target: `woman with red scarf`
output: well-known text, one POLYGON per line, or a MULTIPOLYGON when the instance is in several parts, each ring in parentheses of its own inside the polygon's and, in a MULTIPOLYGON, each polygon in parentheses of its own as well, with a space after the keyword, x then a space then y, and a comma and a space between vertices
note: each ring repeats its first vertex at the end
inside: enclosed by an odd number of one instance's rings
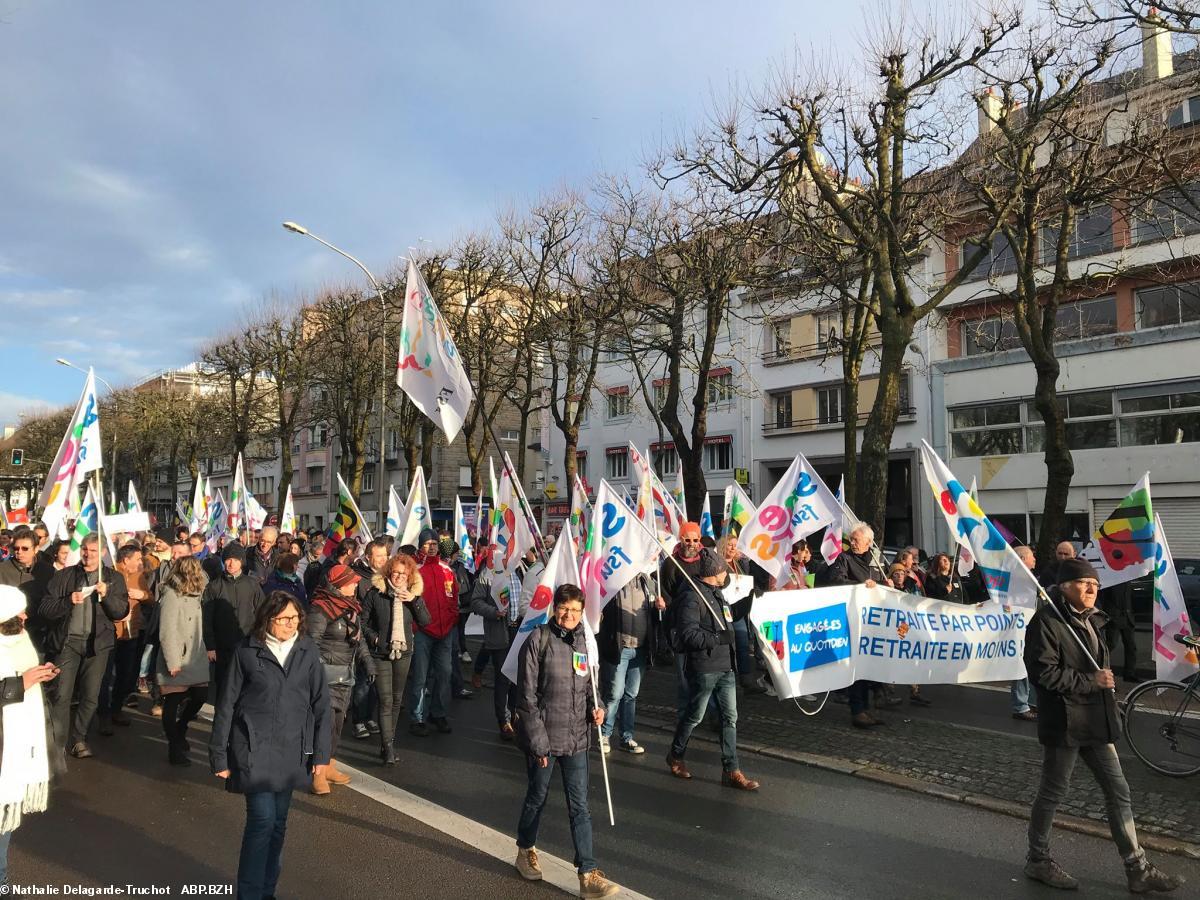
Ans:
POLYGON ((346 565, 338 564, 330 568, 327 579, 312 595, 306 623, 307 634, 318 646, 329 689, 332 729, 329 764, 323 772, 313 771, 311 792, 318 796, 330 794, 330 784, 348 784, 351 778, 337 769, 335 755, 349 704, 353 685, 356 659, 362 660, 366 670, 373 679, 374 665, 363 638, 361 605, 355 594, 360 576, 346 565))

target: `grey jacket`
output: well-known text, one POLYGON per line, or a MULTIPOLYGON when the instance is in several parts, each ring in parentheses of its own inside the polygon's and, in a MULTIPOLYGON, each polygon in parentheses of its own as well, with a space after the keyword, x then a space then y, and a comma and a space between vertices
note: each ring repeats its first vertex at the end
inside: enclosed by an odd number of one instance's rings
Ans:
POLYGON ((517 695, 517 738, 519 746, 532 756, 568 756, 587 751, 589 745, 593 699, 584 627, 582 623, 572 631, 565 632, 552 622, 534 630, 521 648, 518 666, 517 695), (581 654, 582 673, 577 673, 575 654, 581 654))
POLYGON ((477 579, 471 594, 470 610, 483 620, 483 648, 489 651, 507 651, 511 641, 511 637, 506 615, 499 609, 495 600, 491 594, 490 585, 477 579))
POLYGON ((201 594, 184 595, 165 585, 161 593, 159 616, 159 647, 157 670, 157 682, 163 686, 181 687, 207 684, 209 680, 209 667, 203 635, 203 615, 201 594), (181 669, 175 677, 168 673, 175 668, 181 669))

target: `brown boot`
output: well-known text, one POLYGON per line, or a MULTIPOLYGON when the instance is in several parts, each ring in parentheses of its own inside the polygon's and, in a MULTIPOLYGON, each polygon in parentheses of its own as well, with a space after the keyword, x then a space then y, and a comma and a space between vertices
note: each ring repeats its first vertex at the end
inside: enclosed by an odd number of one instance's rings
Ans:
POLYGON ((692 777, 683 760, 675 757, 668 753, 666 761, 672 775, 678 778, 686 780, 692 777))
POLYGON ((338 770, 336 766, 336 760, 331 759, 329 764, 326 770, 325 777, 329 784, 338 785, 350 784, 351 780, 350 776, 338 770))
POLYGON ((722 783, 726 786, 732 787, 744 791, 756 791, 760 786, 760 782, 749 779, 743 774, 741 770, 735 770, 731 772, 724 772, 722 778, 722 783))
POLYGON ((330 794, 331 790, 329 783, 324 773, 313 772, 310 791, 313 795, 322 796, 330 794))

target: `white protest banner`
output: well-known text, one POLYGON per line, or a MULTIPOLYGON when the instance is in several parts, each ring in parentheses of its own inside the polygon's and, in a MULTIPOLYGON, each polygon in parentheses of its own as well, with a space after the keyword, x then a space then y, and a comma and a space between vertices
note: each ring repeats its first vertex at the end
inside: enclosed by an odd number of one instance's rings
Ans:
POLYGON ((149 514, 145 512, 128 512, 122 514, 102 516, 102 524, 105 532, 125 534, 133 534, 139 532, 147 532, 151 530, 149 514))
POLYGON ((901 684, 965 683, 1015 680, 1026 676, 1022 656, 1029 612, 1020 608, 1007 613, 995 602, 972 606, 928 599, 881 587, 852 586, 766 593, 757 598, 749 617, 761 642, 776 691, 781 699, 843 688, 860 679, 901 684))

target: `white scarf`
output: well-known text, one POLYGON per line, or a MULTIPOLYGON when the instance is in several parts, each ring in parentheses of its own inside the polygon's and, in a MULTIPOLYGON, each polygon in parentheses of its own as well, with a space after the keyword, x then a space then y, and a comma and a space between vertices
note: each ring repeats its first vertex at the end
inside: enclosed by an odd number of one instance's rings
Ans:
POLYGON ((265 644, 278 661, 281 667, 285 666, 287 658, 298 637, 298 632, 285 641, 281 641, 268 632, 265 638, 265 644))
MULTIPOLYGON (((41 683, 24 691, 24 701, 5 704, 2 708, 3 722, 3 753, 0 762, 0 833, 10 833, 20 825, 22 814, 45 811, 48 798, 49 766, 46 739, 45 710, 41 683)), ((16 635, 0 635, 0 677, 18 676, 39 664, 38 656, 27 633, 23 631, 16 635)))

